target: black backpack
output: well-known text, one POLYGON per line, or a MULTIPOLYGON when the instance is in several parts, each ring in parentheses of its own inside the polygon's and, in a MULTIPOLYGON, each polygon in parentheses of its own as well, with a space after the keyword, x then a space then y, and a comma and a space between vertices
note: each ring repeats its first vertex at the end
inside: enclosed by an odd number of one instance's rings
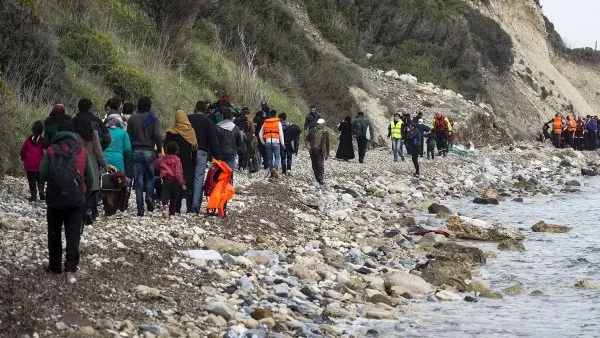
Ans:
POLYGON ((83 181, 77 166, 75 154, 80 148, 79 144, 75 140, 65 142, 69 145, 69 150, 64 150, 61 146, 56 144, 51 146, 54 155, 50 156, 49 173, 46 200, 47 206, 52 209, 63 210, 83 206, 85 202, 85 195, 83 189, 83 181))
POLYGON ((352 135, 354 138, 358 138, 364 136, 363 129, 362 125, 358 119, 354 119, 356 120, 353 120, 351 125, 352 127, 352 135))

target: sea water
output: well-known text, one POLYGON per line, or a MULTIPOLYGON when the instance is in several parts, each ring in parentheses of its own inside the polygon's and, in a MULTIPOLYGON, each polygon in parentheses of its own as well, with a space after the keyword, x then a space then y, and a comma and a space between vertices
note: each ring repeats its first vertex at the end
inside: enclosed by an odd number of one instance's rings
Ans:
POLYGON ((369 328, 371 336, 386 337, 471 337, 600 337, 600 290, 586 290, 575 287, 576 282, 586 279, 593 284, 600 285, 600 179, 582 179, 583 185, 578 192, 541 197, 529 197, 522 203, 506 201, 496 205, 476 205, 469 199, 441 201, 447 206, 465 216, 496 222, 522 229, 525 236, 525 252, 507 252, 497 250, 497 243, 467 242, 485 250, 497 251, 498 258, 488 259, 487 264, 477 268, 481 278, 497 292, 520 283, 525 290, 524 294, 517 295, 505 295, 503 299, 493 299, 479 298, 475 304, 464 301, 450 302, 424 302, 413 305, 421 311, 407 311, 399 321, 378 322, 359 320, 354 327, 346 332, 356 336, 366 336, 369 328), (569 233, 534 233, 530 228, 541 219, 549 223, 569 226, 573 228, 569 233))

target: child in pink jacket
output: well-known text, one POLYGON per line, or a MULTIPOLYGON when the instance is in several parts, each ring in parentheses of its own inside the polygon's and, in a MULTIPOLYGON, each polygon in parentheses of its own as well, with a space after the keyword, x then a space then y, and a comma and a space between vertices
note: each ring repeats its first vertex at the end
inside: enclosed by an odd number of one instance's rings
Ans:
POLYGON ((39 169, 44 153, 43 139, 42 135, 44 128, 43 123, 39 120, 34 122, 32 129, 32 135, 28 136, 24 142, 21 149, 20 154, 21 161, 23 162, 23 167, 26 172, 30 192, 30 196, 28 200, 32 202, 37 200, 37 194, 39 190, 39 200, 45 200, 45 195, 44 191, 45 186, 39 175, 39 169))
POLYGON ((160 176, 162 180, 162 194, 161 198, 162 206, 162 214, 165 218, 174 216, 176 211, 176 204, 179 193, 179 187, 181 186, 183 190, 187 189, 185 184, 181 162, 179 158, 176 154, 178 153, 178 146, 176 142, 169 142, 166 146, 166 154, 157 160, 157 166, 160 170, 160 176))

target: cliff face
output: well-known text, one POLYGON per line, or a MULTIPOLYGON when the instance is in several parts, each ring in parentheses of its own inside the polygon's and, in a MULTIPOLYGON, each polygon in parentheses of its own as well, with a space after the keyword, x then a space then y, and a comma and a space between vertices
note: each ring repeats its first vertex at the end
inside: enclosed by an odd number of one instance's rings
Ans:
MULTIPOLYGON (((596 115, 600 104, 600 98, 596 89, 600 83, 600 71, 599 64, 582 61, 570 57, 553 48, 541 9, 533 0, 491 0, 486 6, 478 1, 469 1, 470 5, 477 9, 483 14, 497 22, 511 36, 513 43, 514 63, 509 75, 502 79, 492 78, 487 85, 496 114, 510 120, 517 119, 508 124, 511 128, 525 135, 532 132, 538 132, 541 123, 546 121, 557 112, 564 113, 573 113, 578 116, 596 115)), ((512 132, 513 136, 520 137, 512 132)))

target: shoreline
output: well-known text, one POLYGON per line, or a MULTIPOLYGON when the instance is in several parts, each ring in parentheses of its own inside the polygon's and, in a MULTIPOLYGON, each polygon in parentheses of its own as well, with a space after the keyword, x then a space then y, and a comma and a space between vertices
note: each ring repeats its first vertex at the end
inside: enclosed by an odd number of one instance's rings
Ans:
POLYGON ((479 149, 475 158, 454 155, 421 161, 421 179, 414 179, 412 162, 394 163, 388 150, 369 150, 365 165, 328 160, 325 164, 327 189, 314 186, 307 153, 302 151, 292 167, 293 176, 270 183, 261 171, 252 175, 234 174, 236 195, 231 203, 228 219, 186 216, 164 221, 156 211, 151 217, 137 218, 131 210, 99 221, 84 231, 81 249, 84 273, 75 284, 67 284, 62 277, 43 274, 42 263, 45 258, 45 211, 41 202, 30 204, 24 200, 26 187, 25 179, 6 177, 0 192, 0 232, 4 243, 0 250, 0 285, 7 295, 0 305, 11 309, 11 316, 0 314, 0 331, 11 335, 50 336, 125 332, 130 336, 150 337, 162 334, 174 336, 214 336, 230 330, 238 335, 248 329, 260 336, 268 328, 285 336, 312 335, 334 336, 343 334, 341 328, 359 318, 374 320, 396 320, 413 306, 428 299, 464 301, 465 296, 477 297, 484 293, 499 298, 499 292, 479 286, 478 293, 468 282, 437 285, 425 282, 434 271, 462 277, 491 255, 471 248, 464 256, 454 243, 463 242, 435 234, 420 236, 410 235, 408 230, 415 225, 438 229, 447 225, 448 219, 426 214, 428 206, 446 196, 471 199, 480 196, 490 184, 495 185, 500 198, 533 198, 561 191, 569 180, 580 180, 580 169, 600 166, 598 152, 577 152, 567 149, 557 149, 537 143, 524 143, 516 146, 479 149), (211 249, 217 251, 220 261, 186 257, 181 251, 211 249), (470 259, 468 266, 457 265, 457 257, 470 259), (18 317, 21 327, 10 322, 18 317), (410 273, 418 265, 425 265, 420 270, 410 273))

